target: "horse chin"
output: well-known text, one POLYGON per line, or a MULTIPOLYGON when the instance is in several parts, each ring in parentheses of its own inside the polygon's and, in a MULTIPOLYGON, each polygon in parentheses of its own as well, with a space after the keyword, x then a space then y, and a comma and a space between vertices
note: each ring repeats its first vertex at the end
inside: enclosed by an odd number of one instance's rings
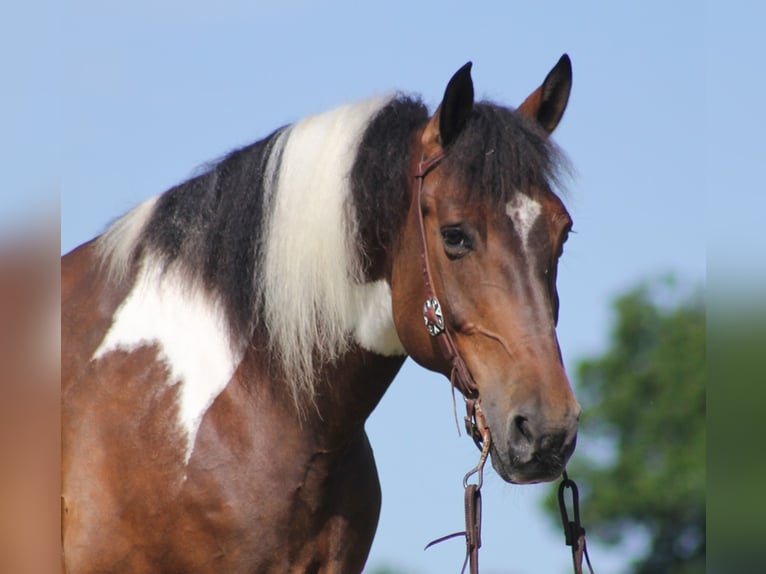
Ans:
POLYGON ((507 458, 499 454, 493 446, 490 452, 490 458, 494 469, 504 481, 514 484, 533 484, 545 482, 552 482, 561 476, 565 467, 566 461, 556 457, 549 459, 536 458, 528 462, 515 464, 507 458))

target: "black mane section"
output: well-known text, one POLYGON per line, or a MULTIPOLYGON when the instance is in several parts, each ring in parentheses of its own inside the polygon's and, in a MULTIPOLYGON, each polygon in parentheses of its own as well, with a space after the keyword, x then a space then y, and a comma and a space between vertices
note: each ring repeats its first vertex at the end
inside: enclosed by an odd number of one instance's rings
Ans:
POLYGON ((398 95, 377 113, 365 130, 351 172, 353 202, 364 261, 366 274, 378 275, 372 267, 381 261, 384 254, 400 231, 407 213, 411 139, 413 132, 427 121, 429 111, 421 101, 398 95))
MULTIPOLYGON (((532 121, 514 110, 485 102, 476 104, 465 126, 456 139, 445 151, 444 168, 448 176, 456 179, 468 192, 467 199, 495 205, 505 204, 517 190, 528 194, 534 188, 544 189, 561 184, 560 174, 568 168, 564 156, 544 131, 532 121)), ((399 96, 382 108, 365 130, 351 174, 354 206, 367 274, 377 275, 375 267, 400 231, 407 213, 411 140, 412 133, 429 119, 427 110, 422 101, 399 96)))
MULTIPOLYGON (((274 189, 276 182, 265 181, 265 173, 274 142, 279 135, 278 131, 262 140, 232 152, 204 173, 168 190, 159 198, 154 212, 144 232, 141 247, 159 256, 165 268, 172 266, 220 296, 234 331, 238 335, 248 337, 257 319, 259 291, 255 288, 254 278, 261 259, 265 220, 267 188, 274 189)), ((278 166, 280 158, 274 158, 278 166)))
POLYGON ((506 203, 517 190, 528 194, 532 188, 547 188, 561 183, 560 174, 566 167, 566 161, 561 152, 544 131, 533 122, 514 110, 485 102, 476 104, 465 127, 452 145, 446 149, 444 168, 449 176, 456 178, 468 191, 470 199, 497 204, 506 203))

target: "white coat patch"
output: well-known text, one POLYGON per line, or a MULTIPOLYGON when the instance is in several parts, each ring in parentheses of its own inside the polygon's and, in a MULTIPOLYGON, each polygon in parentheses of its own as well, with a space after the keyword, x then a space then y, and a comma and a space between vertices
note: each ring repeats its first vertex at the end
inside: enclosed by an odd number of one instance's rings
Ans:
POLYGON ((356 288, 357 303, 357 320, 354 331, 355 340, 366 350, 387 356, 401 356, 407 354, 398 336, 393 323, 392 296, 390 287, 386 281, 381 280, 369 284, 361 285, 356 288))
POLYGON ((144 259, 134 286, 114 315, 112 325, 91 359, 97 360, 116 350, 130 351, 145 345, 157 345, 160 350, 160 357, 167 365, 170 371, 169 385, 179 385, 179 424, 186 434, 185 463, 189 461, 193 450, 197 432, 206 411, 229 382, 241 358, 242 353, 233 351, 227 333, 224 313, 203 290, 187 287, 172 270, 163 274, 151 261, 144 259))

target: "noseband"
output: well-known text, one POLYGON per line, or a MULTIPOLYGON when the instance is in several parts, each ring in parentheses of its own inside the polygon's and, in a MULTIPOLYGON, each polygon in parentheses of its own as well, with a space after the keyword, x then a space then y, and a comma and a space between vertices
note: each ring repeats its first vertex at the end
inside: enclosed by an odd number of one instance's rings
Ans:
POLYGON ((444 311, 434 290, 429 261, 422 205, 423 186, 425 177, 445 158, 443 150, 427 159, 421 157, 417 170, 414 176, 418 181, 417 193, 413 195, 413 207, 417 214, 420 243, 420 256, 426 296, 423 306, 423 316, 427 332, 435 338, 444 358, 451 366, 450 380, 453 390, 457 388, 462 394, 466 403, 466 415, 465 420, 466 430, 481 451, 485 442, 489 443, 490 435, 478 399, 478 388, 469 371, 445 322, 444 311))

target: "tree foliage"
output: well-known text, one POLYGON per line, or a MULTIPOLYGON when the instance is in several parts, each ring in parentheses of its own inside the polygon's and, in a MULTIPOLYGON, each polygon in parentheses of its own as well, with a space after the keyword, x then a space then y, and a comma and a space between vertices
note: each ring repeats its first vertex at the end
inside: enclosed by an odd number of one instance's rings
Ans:
POLYGON ((711 290, 713 295, 708 299, 709 311, 707 419, 709 432, 708 441, 707 510, 709 521, 707 536, 710 543, 707 562, 709 572, 766 572, 766 556, 763 551, 763 526, 766 515, 766 497, 763 492, 766 481, 766 457, 762 456, 762 437, 766 436, 766 376, 766 285, 740 283, 735 286, 717 284, 711 290))
MULTIPOLYGON (((618 298, 615 303, 616 320, 609 347, 603 355, 582 360, 576 369, 576 388, 584 408, 578 451, 569 467, 569 473, 580 485, 582 519, 590 538, 594 536, 607 543, 617 543, 642 531, 649 537, 648 551, 631 567, 634 573, 693 573, 705 571, 705 458, 706 442, 705 419, 705 308, 701 291, 679 298, 679 290, 670 282, 656 282, 638 288, 618 298)), ((546 504, 558 519, 554 496, 550 496, 546 504)))

